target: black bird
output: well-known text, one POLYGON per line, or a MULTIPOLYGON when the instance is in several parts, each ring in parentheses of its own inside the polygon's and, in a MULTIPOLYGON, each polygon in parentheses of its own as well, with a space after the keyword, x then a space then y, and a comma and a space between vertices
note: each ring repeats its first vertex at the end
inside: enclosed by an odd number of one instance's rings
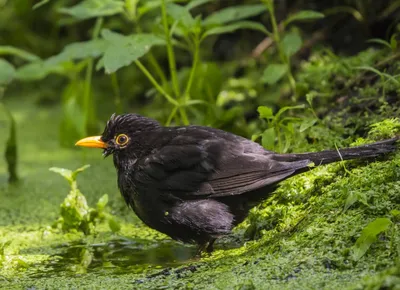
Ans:
POLYGON ((291 154, 279 154, 266 150, 258 144, 242 137, 217 129, 201 126, 163 127, 158 121, 135 114, 114 115, 108 121, 102 136, 83 138, 75 145, 87 147, 104 148, 104 156, 112 155, 118 175, 118 186, 126 202, 143 222, 150 227, 166 234, 172 238, 187 243, 197 243, 200 250, 212 251, 214 240, 229 233, 233 228, 244 220, 250 209, 258 204, 274 190, 279 182, 310 169, 313 164, 320 165, 342 160, 360 158, 375 157, 395 150, 398 137, 358 147, 309 153, 291 154))

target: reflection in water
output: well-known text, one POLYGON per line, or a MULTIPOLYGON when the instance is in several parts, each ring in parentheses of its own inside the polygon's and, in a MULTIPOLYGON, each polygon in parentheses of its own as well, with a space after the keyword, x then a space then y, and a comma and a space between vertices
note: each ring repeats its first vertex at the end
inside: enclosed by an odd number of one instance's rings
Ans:
MULTIPOLYGON (((117 274, 130 273, 134 272, 139 273, 151 268, 157 268, 174 267, 179 266, 191 261, 194 257, 196 252, 196 247, 181 244, 171 240, 158 241, 149 245, 147 240, 146 242, 124 238, 119 238, 104 243, 94 244, 74 243, 59 245, 56 249, 57 254, 53 256, 52 261, 43 269, 42 274, 69 274, 91 272, 105 272, 117 274)), ((33 276, 41 275, 37 271, 33 276)))

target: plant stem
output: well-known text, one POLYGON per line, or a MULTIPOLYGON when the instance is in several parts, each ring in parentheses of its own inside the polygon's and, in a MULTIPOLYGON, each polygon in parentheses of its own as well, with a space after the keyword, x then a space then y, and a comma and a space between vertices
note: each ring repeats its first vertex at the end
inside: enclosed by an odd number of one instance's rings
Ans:
POLYGON ((115 102, 116 110, 117 114, 121 114, 123 110, 122 107, 121 97, 120 94, 120 90, 119 86, 116 72, 115 72, 111 74, 111 81, 114 92, 115 98, 115 102))
POLYGON ((180 106, 178 102, 169 95, 158 83, 153 77, 151 74, 143 65, 139 60, 136 60, 135 63, 144 74, 149 80, 153 85, 157 91, 165 97, 169 102, 175 106, 180 106))
POLYGON ((176 105, 172 110, 166 122, 165 126, 169 126, 172 120, 175 116, 178 108, 176 105))
POLYGON ((167 79, 165 75, 158 62, 154 56, 153 53, 150 52, 147 54, 149 62, 153 67, 156 73, 159 77, 163 86, 167 86, 168 84, 167 79))
POLYGON ((194 42, 194 53, 192 67, 187 85, 185 91, 185 96, 184 94, 185 102, 187 102, 190 98, 190 91, 194 78, 197 67, 199 60, 199 50, 200 42, 196 34, 194 42))
MULTIPOLYGON (((167 79, 157 60, 154 56, 154 55, 150 50, 147 54, 147 55, 149 62, 153 67, 155 71, 158 75, 164 87, 168 85, 167 79)), ((142 30, 138 22, 136 20, 135 24, 136 32, 138 33, 142 33, 142 30)))
MULTIPOLYGON (((91 119, 95 120, 95 112, 94 103, 92 99, 91 90, 91 84, 93 69, 93 60, 91 57, 88 62, 88 65, 86 70, 85 79, 84 94, 83 99, 84 97, 83 103, 85 126, 86 134, 90 126, 90 121, 91 119)), ((92 40, 98 38, 103 22, 103 18, 101 18, 103 17, 97 18, 94 28, 92 36, 92 40)))
POLYGON ((172 44, 168 25, 166 9, 166 1, 162 0, 161 11, 162 9, 162 18, 164 30, 164 32, 166 39, 167 45, 167 49, 169 65, 171 76, 174 92, 177 98, 180 96, 180 91, 178 82, 177 78, 176 63, 172 44))
POLYGON ((287 75, 291 88, 293 92, 293 95, 295 95, 296 83, 291 71, 290 59, 289 58, 284 52, 281 42, 280 34, 277 23, 275 15, 274 5, 273 0, 269 0, 271 1, 264 1, 270 13, 272 27, 273 29, 273 37, 278 49, 278 52, 280 56, 282 62, 287 65, 288 69, 287 71, 287 75))
POLYGON ((179 109, 182 121, 185 126, 189 125, 190 123, 187 116, 186 111, 184 107, 180 106, 179 109))

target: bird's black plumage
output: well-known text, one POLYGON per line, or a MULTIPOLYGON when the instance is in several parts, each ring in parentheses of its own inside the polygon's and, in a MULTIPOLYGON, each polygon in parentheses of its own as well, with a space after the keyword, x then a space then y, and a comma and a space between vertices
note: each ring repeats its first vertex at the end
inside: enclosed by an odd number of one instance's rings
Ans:
POLYGON ((358 147, 312 153, 292 154, 279 154, 266 150, 258 144, 242 137, 220 130, 202 126, 164 127, 154 120, 134 114, 111 116, 100 140, 105 143, 104 155, 113 154, 114 163, 118 173, 118 186, 126 202, 145 224, 179 241, 197 243, 204 249, 208 244, 210 250, 215 239, 228 233, 247 216, 249 210, 267 197, 279 182, 308 169, 311 164, 319 165, 346 159, 373 157, 395 150, 396 138, 358 147), (129 141, 122 146, 118 144, 118 137, 121 133, 129 137, 129 141))

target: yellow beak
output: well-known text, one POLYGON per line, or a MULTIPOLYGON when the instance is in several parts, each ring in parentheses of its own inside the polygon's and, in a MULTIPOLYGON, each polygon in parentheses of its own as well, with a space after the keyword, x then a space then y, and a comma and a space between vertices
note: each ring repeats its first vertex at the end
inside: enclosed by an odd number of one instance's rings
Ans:
POLYGON ((87 137, 80 140, 75 143, 75 146, 89 147, 94 148, 103 148, 103 149, 107 148, 107 144, 105 143, 101 140, 101 136, 94 136, 90 137, 87 137))

